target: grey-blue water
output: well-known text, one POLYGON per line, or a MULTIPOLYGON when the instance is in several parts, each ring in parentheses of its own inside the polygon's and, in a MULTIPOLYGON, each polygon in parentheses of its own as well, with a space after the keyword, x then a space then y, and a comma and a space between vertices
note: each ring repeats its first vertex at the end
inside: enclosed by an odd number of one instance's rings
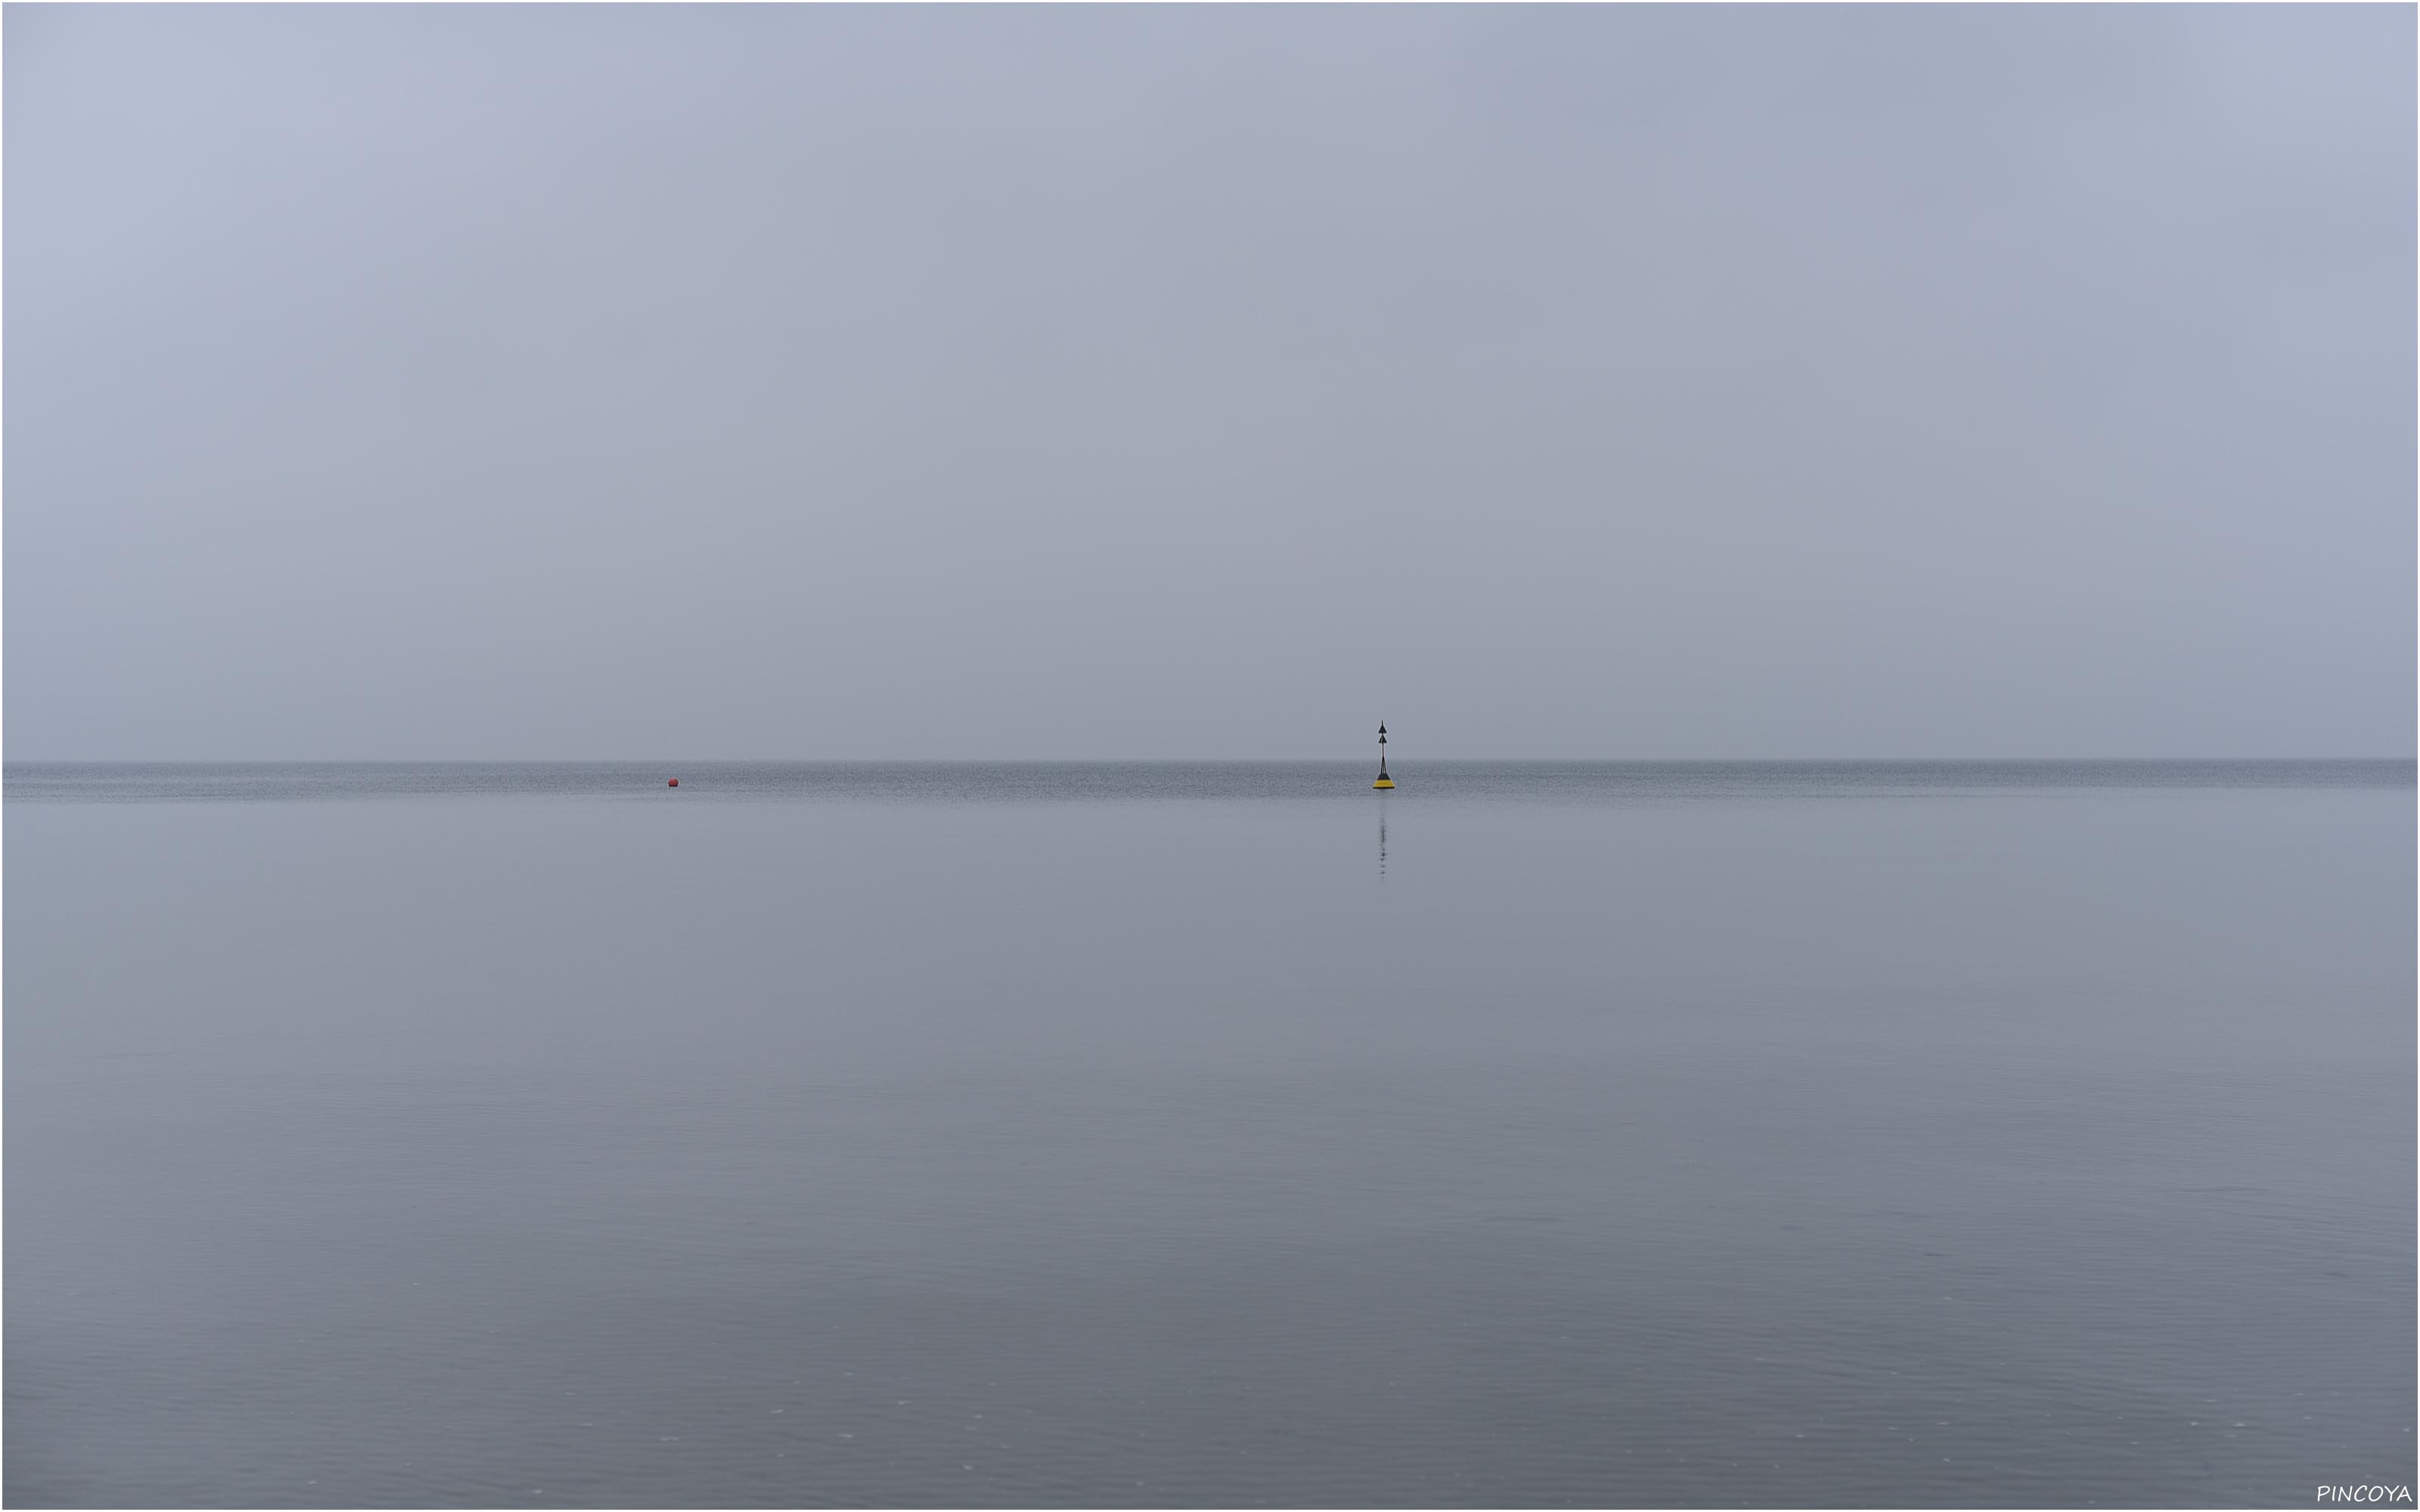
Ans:
POLYGON ((2414 1483, 2414 777, 2401 764, 1419 765, 1381 797, 1360 765, 10 767, 6 771, 6 1492, 9 1504, 2311 1504, 2320 1484, 2414 1483))

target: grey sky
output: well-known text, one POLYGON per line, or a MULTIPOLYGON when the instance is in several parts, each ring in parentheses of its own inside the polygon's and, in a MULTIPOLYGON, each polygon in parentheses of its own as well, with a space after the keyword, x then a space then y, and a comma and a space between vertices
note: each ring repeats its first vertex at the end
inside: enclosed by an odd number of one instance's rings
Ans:
POLYGON ((6 751, 37 758, 1355 756, 1384 715, 1402 756, 2385 755, 2412 750, 2414 720, 2414 11, 2411 8, 50 8, 5 11, 6 751))

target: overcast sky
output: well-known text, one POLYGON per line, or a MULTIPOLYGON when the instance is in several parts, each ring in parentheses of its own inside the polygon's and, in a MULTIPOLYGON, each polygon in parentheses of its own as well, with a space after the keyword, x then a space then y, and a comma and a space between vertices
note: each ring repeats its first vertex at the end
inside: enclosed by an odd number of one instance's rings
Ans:
POLYGON ((2415 497, 2413 8, 9 8, 5 11, 5 746, 9 758, 1363 756, 1383 716, 1399 758, 2400 754, 2413 749, 2415 497))

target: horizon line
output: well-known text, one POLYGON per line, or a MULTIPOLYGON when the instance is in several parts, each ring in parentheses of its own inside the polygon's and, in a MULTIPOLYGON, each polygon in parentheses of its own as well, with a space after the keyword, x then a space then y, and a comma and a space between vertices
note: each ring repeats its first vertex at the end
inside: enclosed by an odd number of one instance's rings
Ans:
MULTIPOLYGON (((936 757, 894 756, 558 756, 539 757, 464 756, 19 757, 0 755, 0 766, 428 765, 766 764, 823 765, 985 765, 1113 764, 1136 765, 1366 764, 1367 758, 1331 755, 1205 757, 1099 756, 936 757)), ((1645 765, 1827 765, 1838 764, 2155 764, 2420 763, 2420 752, 2391 754, 2211 755, 1569 756, 1450 755, 1413 757, 1415 764, 1493 764, 1645 765)))

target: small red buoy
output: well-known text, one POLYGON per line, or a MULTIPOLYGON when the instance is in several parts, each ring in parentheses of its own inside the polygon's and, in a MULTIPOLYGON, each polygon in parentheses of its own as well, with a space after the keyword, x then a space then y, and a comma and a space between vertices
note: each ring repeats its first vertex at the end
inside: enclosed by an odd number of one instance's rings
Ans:
POLYGON ((677 788, 679 785, 679 779, 675 778, 668 780, 668 787, 677 788))

